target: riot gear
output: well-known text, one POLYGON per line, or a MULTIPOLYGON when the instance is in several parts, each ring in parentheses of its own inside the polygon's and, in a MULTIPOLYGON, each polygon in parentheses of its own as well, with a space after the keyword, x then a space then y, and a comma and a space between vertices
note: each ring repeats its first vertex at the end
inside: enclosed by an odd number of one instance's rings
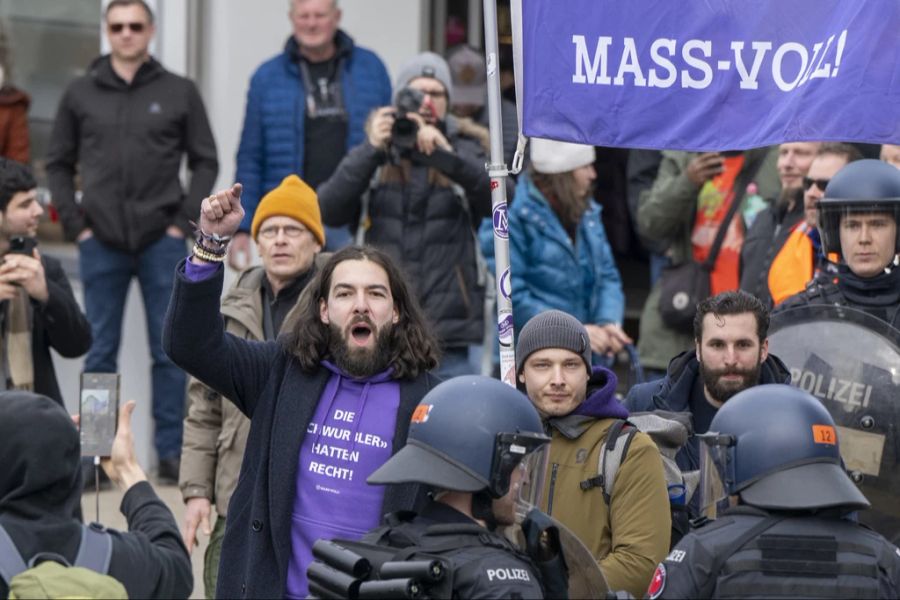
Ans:
POLYGON ((791 371, 792 384, 814 395, 831 414, 837 426, 841 453, 848 472, 871 503, 873 508, 860 513, 860 520, 895 543, 900 541, 900 443, 897 430, 900 414, 897 391, 900 386, 900 331, 867 313, 844 306, 819 304, 789 309, 772 316, 768 349, 780 356, 791 371))
POLYGON ((900 592, 900 551, 878 534, 858 524, 846 514, 869 505, 841 467, 839 432, 827 410, 810 394, 786 385, 762 385, 745 390, 726 401, 712 421, 709 433, 701 435, 701 497, 716 519, 697 524, 696 530, 685 536, 658 568, 647 592, 649 598, 742 598, 773 597, 820 598, 895 598, 900 592), (742 503, 734 505, 736 495, 742 503))
POLYGON ((701 439, 701 503, 704 511, 709 511, 728 496, 739 495, 743 503, 767 509, 802 510, 843 507, 849 510, 866 508, 870 505, 842 468, 837 431, 831 415, 814 396, 781 383, 753 387, 734 396, 719 409, 711 424, 709 433, 697 436, 701 439))
POLYGON ((369 483, 423 483, 437 488, 434 498, 419 514, 404 512, 386 515, 384 526, 368 533, 360 542, 336 540, 337 546, 318 545, 317 560, 307 569, 311 591, 321 597, 414 597, 423 594, 429 597, 522 597, 565 596, 568 571, 560 548, 559 535, 551 525, 535 528, 533 503, 540 497, 545 462, 541 450, 550 439, 543 433, 540 417, 526 396, 496 379, 478 376, 463 376, 444 382, 425 395, 412 416, 406 445, 367 479, 369 483), (556 542, 548 556, 530 556, 492 529, 497 522, 507 525, 520 522, 526 532, 546 531, 556 542), (498 512, 492 523, 491 511, 498 512))
MULTIPOLYGON (((824 196, 818 204, 820 230, 824 252, 841 254, 840 225, 842 216, 852 213, 889 213, 897 224, 900 224, 900 170, 882 161, 870 159, 851 162, 839 171, 828 184, 824 196)), ((895 238, 895 254, 900 252, 900 230, 895 238)))
MULTIPOLYGON (((485 490, 495 499, 508 493, 511 473, 525 458, 546 444, 550 440, 543 432, 540 417, 526 396, 498 380, 480 376, 463 376, 446 381, 433 389, 422 400, 413 415, 406 446, 372 474, 366 481, 377 484, 419 482, 441 489, 475 493, 485 490)), ((525 489, 538 493, 543 472, 538 460, 525 489)))

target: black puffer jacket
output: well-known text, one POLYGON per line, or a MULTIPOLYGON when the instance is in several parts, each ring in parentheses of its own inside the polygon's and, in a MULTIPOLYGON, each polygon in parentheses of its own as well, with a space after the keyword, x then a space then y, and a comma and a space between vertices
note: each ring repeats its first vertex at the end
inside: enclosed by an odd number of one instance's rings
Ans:
POLYGON ((58 109, 47 155, 49 185, 67 237, 72 241, 84 228, 91 228, 100 241, 126 252, 138 252, 161 237, 169 225, 177 225, 187 234, 193 232, 188 220, 197 218, 202 200, 214 184, 218 170, 215 143, 201 98, 193 82, 165 70, 157 61, 150 59, 141 66, 130 85, 113 72, 108 56, 102 56, 92 64, 87 74, 69 85, 58 109), (182 159, 185 154, 192 174, 190 188, 186 195, 178 178, 182 159), (76 204, 74 180, 77 164, 81 179, 82 203, 76 204))
MULTIPOLYGON (((437 170, 463 190, 467 200, 465 204, 452 187, 436 183, 434 170, 422 165, 413 165, 405 182, 392 178, 383 170, 369 196, 366 242, 385 251, 400 264, 411 282, 443 348, 460 347, 482 340, 484 287, 479 282, 473 228, 491 212, 490 180, 484 167, 487 157, 478 142, 457 132, 454 119, 447 122, 448 140, 454 148, 454 153, 442 153, 437 170)), ((324 223, 330 226, 356 225, 360 218, 363 197, 376 170, 388 161, 385 153, 365 142, 352 150, 342 161, 332 177, 317 190, 324 223)))
MULTIPOLYGON (((74 563, 82 534, 80 506, 82 489, 79 435, 69 416, 60 405, 45 396, 24 392, 0 392, 0 454, 3 458, 0 470, 0 521, 26 562, 37 553, 53 552, 74 563)), ((123 584, 130 598, 187 598, 191 593, 193 580, 190 560, 172 513, 155 494, 149 483, 141 482, 130 487, 122 499, 121 510, 128 520, 129 533, 110 530, 113 546, 108 574, 123 584)), ((0 599, 8 596, 7 586, 0 579, 0 599)))

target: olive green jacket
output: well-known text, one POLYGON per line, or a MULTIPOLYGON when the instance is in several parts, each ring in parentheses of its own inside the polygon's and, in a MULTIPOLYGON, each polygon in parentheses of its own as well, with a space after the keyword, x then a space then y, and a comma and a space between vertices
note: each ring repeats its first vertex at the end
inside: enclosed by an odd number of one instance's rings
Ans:
MULTIPOLYGON (((651 189, 641 194, 637 217, 638 231, 644 238, 668 242, 667 256, 676 267, 692 257, 691 239, 700 188, 687 177, 687 165, 698 153, 679 151, 662 151, 662 158, 657 177, 651 189)), ((660 287, 658 282, 650 292, 641 315, 638 347, 643 367, 664 371, 673 357, 693 347, 692 336, 669 328, 663 323, 658 310, 660 287)), ((776 169, 777 147, 767 147, 748 151, 746 161, 738 180, 747 183, 755 183, 762 198, 776 198, 780 191, 780 183, 776 169), (747 173, 754 173, 748 179, 747 173)))
POLYGON ((601 448, 615 419, 570 415, 562 418, 551 420, 551 437, 548 478, 543 509, 575 533, 597 560, 611 590, 626 590, 635 598, 644 597, 657 565, 666 557, 669 550, 671 531, 671 517, 667 487, 659 451, 648 435, 639 432, 635 434, 624 461, 617 472, 611 503, 607 507, 601 487, 581 488, 581 483, 598 475, 601 448))

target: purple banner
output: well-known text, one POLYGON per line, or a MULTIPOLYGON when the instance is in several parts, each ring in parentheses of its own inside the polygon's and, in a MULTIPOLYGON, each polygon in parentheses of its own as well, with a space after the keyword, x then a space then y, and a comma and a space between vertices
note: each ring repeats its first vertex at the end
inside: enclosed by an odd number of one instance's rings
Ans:
POLYGON ((604 146, 711 151, 746 149, 791 141, 846 141, 900 144, 900 0, 523 0, 522 42, 524 90, 524 134, 604 146))

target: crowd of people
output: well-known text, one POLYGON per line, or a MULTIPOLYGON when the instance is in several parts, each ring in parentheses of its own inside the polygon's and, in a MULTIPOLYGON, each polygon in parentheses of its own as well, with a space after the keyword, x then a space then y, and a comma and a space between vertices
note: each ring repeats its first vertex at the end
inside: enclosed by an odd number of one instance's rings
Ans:
MULTIPOLYGON (((337 0, 291 0, 292 32, 281 52, 259 66, 250 81, 233 186, 211 193, 220 166, 214 135, 196 84, 167 70, 148 52, 155 33, 153 10, 142 0, 111 0, 103 14, 110 49, 69 85, 59 105, 47 153, 48 186, 67 239, 78 244, 84 311, 59 263, 34 244, 42 209, 22 129, 3 132, 19 118, 0 113, 0 326, 0 449, 16 459, 0 478, 0 593, 28 593, 21 574, 51 562, 88 567, 100 576, 84 585, 120 584, 129 597, 184 597, 191 593, 190 557, 201 535, 208 536, 203 586, 206 597, 307 597, 324 593, 319 540, 361 540, 394 556, 441 555, 461 597, 553 597, 584 584, 566 562, 559 536, 574 535, 607 589, 650 598, 774 594, 788 588, 801 595, 896 597, 900 589, 900 528, 865 532, 856 521, 870 503, 844 469, 834 421, 818 398, 790 386, 792 367, 769 349, 770 320, 807 306, 836 306, 859 310, 900 334, 900 146, 800 141, 740 152, 630 151, 621 199, 599 184, 603 162, 594 147, 544 139, 530 141, 526 170, 509 180, 509 217, 492 212, 485 66, 481 55, 467 46, 409 57, 392 84, 382 60, 342 31, 337 0), (150 355, 157 482, 179 486, 186 507, 180 529, 134 458, 130 402, 121 410, 111 454, 102 469, 125 493, 122 506, 131 534, 81 524, 80 493, 88 471, 79 453, 78 422, 66 416, 50 353, 85 358, 85 373, 116 373, 127 291, 136 276, 144 299, 150 355), (498 368, 493 297, 494 234, 508 235, 518 391, 489 378, 476 357, 498 368), (627 222, 652 269, 638 327, 626 323, 626 296, 610 222, 627 222), (644 378, 631 387, 620 384, 616 367, 627 355, 644 378), (231 289, 224 289, 225 264, 239 272, 231 289), (524 547, 498 533, 520 527, 524 547), (702 279, 703 296, 690 297, 696 276, 702 279), (179 173, 185 159, 191 179, 184 187, 179 173)), ((5 44, 0 38, 0 109, 27 107, 27 96, 4 81, 5 44)), ((503 99, 504 157, 510 163, 516 139, 515 105, 503 99)))

